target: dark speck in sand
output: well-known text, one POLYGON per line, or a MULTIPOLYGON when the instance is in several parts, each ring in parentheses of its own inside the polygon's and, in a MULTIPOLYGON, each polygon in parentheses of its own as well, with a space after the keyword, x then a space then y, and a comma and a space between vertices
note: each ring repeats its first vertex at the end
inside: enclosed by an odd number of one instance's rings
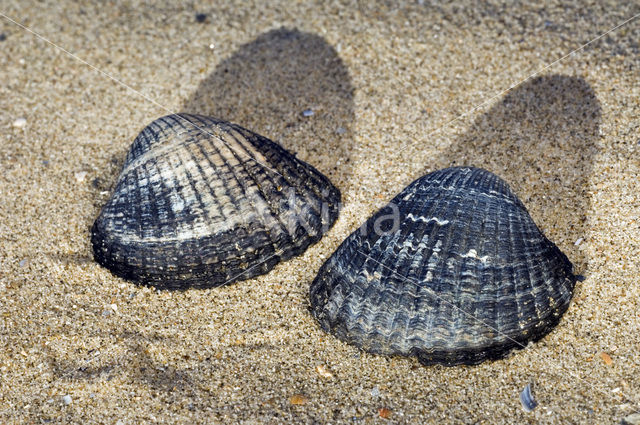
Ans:
POLYGON ((5 33, 0 33, 0 42, 3 41, 5 41, 7 37, 5 33))
POLYGON ((201 13, 197 13, 195 16, 196 22, 200 23, 204 23, 205 22, 207 18, 207 14, 201 13))

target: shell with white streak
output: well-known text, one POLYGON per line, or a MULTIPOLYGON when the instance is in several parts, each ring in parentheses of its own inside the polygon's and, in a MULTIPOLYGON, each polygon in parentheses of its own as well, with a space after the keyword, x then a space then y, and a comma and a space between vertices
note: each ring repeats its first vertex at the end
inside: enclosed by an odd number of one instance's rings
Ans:
POLYGON ((133 142, 113 194, 100 213, 90 232, 95 260, 117 275, 131 280, 164 288, 209 287, 223 285, 266 273, 279 262, 304 252, 308 246, 318 241, 337 218, 340 194, 327 178, 310 165, 299 160, 277 144, 240 126, 212 118, 186 114, 174 114, 157 119, 143 130, 133 142))
POLYGON ((478 168, 458 167, 437 171, 416 180, 348 237, 321 268, 310 289, 311 312, 324 330, 347 342, 373 353, 415 356, 424 364, 473 364, 502 357, 512 349, 524 347, 528 341, 540 339, 554 327, 568 307, 576 280, 568 258, 541 233, 524 206, 503 180, 489 172, 478 168))

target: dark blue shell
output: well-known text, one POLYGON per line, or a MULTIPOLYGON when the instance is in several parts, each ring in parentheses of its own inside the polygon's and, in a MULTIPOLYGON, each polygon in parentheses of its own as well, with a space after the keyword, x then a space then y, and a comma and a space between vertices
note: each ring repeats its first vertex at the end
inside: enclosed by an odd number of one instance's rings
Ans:
POLYGON ((311 311, 324 330, 369 352, 385 354, 416 355, 422 363, 471 364, 503 356, 513 348, 522 348, 528 341, 540 339, 557 324, 569 304, 575 282, 571 264, 563 253, 541 233, 524 206, 503 180, 488 171, 475 168, 461 167, 440 170, 416 180, 348 237, 321 268, 310 289, 311 311))

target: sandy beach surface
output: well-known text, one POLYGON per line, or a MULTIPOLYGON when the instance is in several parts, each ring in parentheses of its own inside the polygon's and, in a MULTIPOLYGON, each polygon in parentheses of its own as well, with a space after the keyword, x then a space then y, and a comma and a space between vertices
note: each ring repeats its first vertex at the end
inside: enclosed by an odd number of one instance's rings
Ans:
POLYGON ((131 1, 113 2, 0 1, 0 423, 506 423, 616 423, 640 409, 640 193, 640 17, 570 53, 640 13, 638 2, 561 2, 531 3, 467 2, 266 1, 187 2, 183 5, 131 1), (353 230, 418 176, 453 164, 481 166, 501 176, 514 188, 543 232, 565 252, 584 281, 578 282, 572 303, 556 329, 543 339, 500 360, 469 367, 422 366, 413 358, 371 356, 324 333, 309 313, 308 288, 322 263, 353 230), (326 174, 342 192, 344 208, 330 232, 302 255, 282 263, 266 275, 220 288, 177 292, 159 291, 119 279, 93 261, 88 230, 109 196, 131 142, 143 127, 162 115, 182 111, 210 115, 236 122, 277 142, 326 174), (518 395, 531 382, 538 407, 525 412, 518 395))

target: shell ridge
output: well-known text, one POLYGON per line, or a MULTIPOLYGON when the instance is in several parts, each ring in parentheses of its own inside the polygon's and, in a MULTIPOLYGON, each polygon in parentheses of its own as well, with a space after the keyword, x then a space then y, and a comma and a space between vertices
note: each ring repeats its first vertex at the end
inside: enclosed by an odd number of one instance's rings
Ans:
MULTIPOLYGON (((355 287, 355 282, 358 281, 358 277, 348 277, 343 280, 337 275, 335 284, 340 288, 339 297, 344 297, 344 300, 338 308, 335 315, 335 319, 343 318, 345 331, 350 335, 358 335, 353 333, 353 329, 357 327, 362 328, 364 322, 368 322, 370 312, 360 309, 358 314, 354 312, 354 306, 362 307, 366 294, 371 290, 369 281, 364 285, 360 287, 355 287)), ((369 259, 366 254, 356 249, 356 254, 345 264, 339 264, 340 269, 345 270, 350 269, 349 265, 353 263, 360 264, 362 269, 366 270, 369 259)), ((336 302, 335 296, 331 296, 331 302, 336 302)))
MULTIPOLYGON (((309 238, 300 238, 294 239, 287 229, 286 225, 281 221, 285 218, 274 211, 266 195, 263 191, 256 174, 251 171, 251 167, 247 166, 249 161, 244 160, 236 149, 231 148, 231 141, 224 141, 229 151, 238 161, 239 165, 256 184, 257 191, 253 193, 259 195, 266 205, 275 221, 281 223, 280 231, 286 236, 292 247, 289 251, 281 252, 277 255, 282 259, 289 258, 294 255, 305 245, 318 239, 321 233, 312 234, 308 232, 309 238)), ((263 165, 260 168, 263 174, 268 175, 270 170, 273 173, 277 173, 279 178, 284 178, 288 185, 295 190, 297 186, 293 182, 299 180, 299 176, 295 174, 294 178, 289 180, 275 168, 271 169, 266 167, 259 161, 252 157, 245 144, 239 139, 244 139, 259 151, 275 147, 279 151, 285 156, 289 156, 289 159, 296 164, 295 172, 307 168, 276 144, 268 140, 246 130, 247 133, 251 133, 261 143, 258 147, 244 136, 242 132, 238 132, 239 126, 229 125, 229 131, 224 134, 234 139, 235 144, 244 150, 247 157, 258 165, 263 165), (236 133, 241 136, 239 138, 236 133)), ((304 222, 304 226, 305 230, 314 228, 310 222, 306 219, 305 214, 297 214, 296 219, 300 222, 304 222)), ((266 224, 266 219, 263 215, 263 211, 254 204, 250 203, 258 216, 262 218, 264 224, 266 224)), ((277 240, 271 238, 274 252, 282 251, 277 240)), ((303 196, 304 205, 315 206, 315 201, 303 196)), ((249 186, 242 184, 241 179, 236 178, 237 182, 242 185, 245 191, 249 192, 249 186)), ((270 237, 272 232, 268 232, 270 237)), ((295 191, 299 194, 299 190, 295 191)), ((317 213, 317 209, 313 211, 317 213)))
POLYGON ((509 319, 514 312, 517 316, 519 311, 524 312, 521 314, 528 314, 527 303, 522 301, 518 289, 518 283, 513 274, 513 262, 512 258, 513 240, 511 220, 513 216, 512 211, 508 208, 508 204, 498 203, 496 207, 498 211, 497 216, 506 218, 498 221, 497 231, 499 243, 495 244, 498 248, 497 255, 501 260, 503 267, 496 268, 498 281, 495 281, 496 290, 493 291, 496 304, 501 306, 495 310, 495 320, 496 328, 500 333, 497 338, 501 339, 505 338, 503 332, 506 326, 504 321, 509 319), (502 298, 502 292, 510 289, 516 296, 502 298), (507 247, 507 249, 500 249, 500 247, 507 247))
MULTIPOLYGON (((523 271, 527 273, 521 277, 527 282, 527 291, 530 296, 535 312, 540 323, 546 322, 548 314, 551 312, 548 297, 554 292, 550 290, 549 286, 554 280, 553 276, 543 276, 541 280, 542 285, 535 285, 535 281, 531 276, 531 271, 538 269, 545 270, 548 268, 532 265, 531 249, 527 250, 522 248, 520 252, 526 263, 527 267, 522 267, 523 271)), ((555 269, 554 265, 549 263, 545 255, 541 252, 539 263, 540 265, 544 264, 553 269, 555 269)), ((520 222, 524 219, 524 214, 517 216, 519 223, 519 228, 523 228, 520 222)), ((543 250, 545 251, 550 248, 542 239, 543 250)), ((522 243, 526 244, 525 238, 521 236, 522 243)))
MULTIPOLYGON (((181 222, 181 218, 185 217, 185 207, 188 202, 186 195, 182 193, 186 190, 186 182, 181 181, 177 176, 178 170, 184 172, 179 156, 178 151, 174 151, 171 155, 166 155, 166 160, 160 163, 165 166, 160 169, 161 180, 166 190, 164 193, 168 200, 166 210, 173 217, 164 223, 164 227, 168 227, 172 224, 181 222)), ((176 241, 182 240, 182 233, 183 229, 176 227, 171 227, 171 232, 176 241)), ((137 173, 138 167, 132 171, 132 174, 137 173)), ((135 205, 135 200, 131 199, 131 205, 135 205)))
POLYGON ((202 220, 202 225, 207 227, 209 234, 215 233, 216 229, 220 222, 224 222, 225 220, 222 209, 217 204, 215 190, 211 185, 215 181, 214 177, 217 176, 215 167, 209 167, 212 171, 208 173, 203 167, 203 163, 213 164, 208 159, 203 147, 203 143, 186 146, 185 150, 188 154, 191 161, 197 169, 197 173, 194 174, 194 184, 193 188, 198 197, 200 205, 200 209, 207 220, 202 220))
MULTIPOLYGON (((162 195, 156 198, 158 203, 157 203, 159 215, 160 217, 166 215, 170 223, 176 220, 175 214, 169 205, 164 205, 166 204, 165 200, 172 191, 167 185, 164 179, 160 178, 159 180, 160 186, 160 191, 159 195, 162 195)), ((156 169, 158 175, 162 175, 162 171, 158 162, 154 162, 153 164, 156 169)), ((161 230, 163 229, 159 226, 157 227, 161 230)), ((134 201, 131 205, 135 205, 134 201)), ((159 224, 157 221, 155 225, 159 224)))
POLYGON ((412 349, 415 345, 416 339, 423 339, 428 337, 423 328, 424 319, 420 313, 421 309, 425 301, 420 295, 423 291, 423 287, 428 285, 426 278, 422 273, 424 256, 423 253, 429 248, 427 244, 430 239, 428 235, 425 243, 425 234, 430 227, 432 231, 436 228, 449 224, 437 218, 441 216, 436 204, 430 198, 425 196, 422 202, 413 202, 415 208, 412 208, 412 213, 417 211, 420 217, 432 217, 429 220, 420 222, 414 221, 411 226, 411 233, 414 240, 417 244, 416 248, 412 253, 409 265, 406 269, 405 279, 411 282, 412 288, 410 307, 406 310, 407 318, 403 331, 407 342, 403 348, 403 351, 412 349), (415 279, 410 278, 411 275, 416 275, 415 279))
MULTIPOLYGON (((253 168, 248 166, 248 161, 242 161, 242 167, 256 184, 257 192, 261 195, 264 202, 275 221, 281 225, 280 229, 286 236, 292 247, 291 251, 284 252, 281 258, 285 259, 291 257, 302 246, 309 240, 313 240, 318 237, 321 233, 311 233, 313 229, 319 228, 317 221, 310 223, 305 214, 299 214, 295 212, 289 212, 289 214, 294 214, 296 223, 302 225, 295 228, 302 227, 307 233, 307 238, 294 238, 293 236, 298 233, 284 222, 286 219, 282 214, 275 211, 275 207, 269 200, 269 198, 264 191, 263 186, 269 179, 259 180, 258 173, 252 171, 253 168), (293 235, 290 230, 294 231, 293 235)), ((297 195, 296 199, 302 198, 303 209, 306 206, 311 207, 312 212, 319 215, 319 211, 314 208, 317 200, 305 196, 296 186, 285 180, 286 183, 297 195)), ((233 127, 233 132, 229 131, 229 135, 246 151, 247 149, 240 139, 252 143, 239 132, 237 128, 233 127)), ((274 169, 261 169, 264 175, 268 176, 270 171, 277 174, 277 180, 284 179, 283 175, 274 169)), ((258 151, 261 147, 256 146, 258 151)), ((312 213, 310 216, 315 217, 312 213)), ((295 176, 299 179, 301 177, 295 176)))
MULTIPOLYGON (((135 263, 137 259, 142 259, 142 256, 137 256, 133 254, 134 249, 128 249, 126 244, 135 244, 136 242, 130 232, 120 233, 118 238, 114 238, 111 244, 105 244, 109 229, 112 231, 116 229, 99 228, 97 221, 94 227, 94 233, 101 241, 102 250, 104 257, 98 257, 98 261, 107 267, 114 268, 118 274, 124 277, 137 276, 135 263), (118 259, 122 258, 122 263, 120 264, 112 260, 112 258, 118 259)), ((132 193, 132 187, 137 186, 132 182, 133 176, 129 173, 123 176, 123 186, 127 187, 126 194, 128 195, 127 200, 123 200, 124 204, 135 205, 135 202, 132 203, 130 197, 132 193)), ((117 220, 113 223, 124 225, 124 229, 128 229, 128 222, 121 222, 117 220)), ((122 200, 120 197, 111 199, 105 208, 105 210, 111 205, 113 200, 122 200)))
POLYGON ((148 144, 148 148, 138 156, 131 158, 130 162, 126 163, 122 172, 127 173, 132 169, 139 167, 142 163, 151 161, 155 158, 162 157, 171 153, 176 150, 184 148, 185 145, 198 143, 203 139, 219 137, 220 124, 215 122, 209 128, 201 122, 201 125, 196 124, 196 115, 182 114, 174 114, 161 117, 157 119, 147 127, 158 127, 157 132, 152 140, 155 141, 148 144), (190 128, 184 125, 185 121, 191 124, 190 128), (178 131, 174 126, 178 126, 182 131, 178 131), (162 139, 162 143, 156 142, 162 139), (178 138, 179 142, 174 141, 178 138))
MULTIPOLYGON (((136 218, 135 223, 137 223, 137 233, 141 238, 143 233, 142 228, 142 208, 135 208, 136 218)), ((143 199, 142 190, 142 186, 137 184, 134 185, 137 195, 137 199, 143 199)), ((136 170, 137 177, 137 181, 140 181, 140 170, 136 170)), ((144 262, 144 258, 141 258, 141 261, 144 262)), ((141 206, 145 205, 141 202, 141 206)))
POLYGON ((146 153, 154 147, 162 143, 165 138, 159 135, 166 135, 167 122, 161 118, 155 120, 144 128, 136 138, 133 143, 132 146, 127 155, 125 163, 128 163, 135 160, 146 153))
POLYGON ((264 155, 259 146, 255 145, 240 132, 238 130, 237 126, 230 126, 229 130, 227 133, 239 147, 246 156, 248 158, 243 162, 254 162, 259 164, 262 163, 269 166, 265 167, 265 171, 271 171, 280 174, 277 170, 276 165, 272 163, 269 158, 264 155), (259 153, 260 157, 257 157, 259 153))
MULTIPOLYGON (((234 187, 229 187, 227 183, 220 186, 229 200, 229 204, 234 207, 233 211, 228 214, 224 214, 224 208, 221 208, 221 211, 225 217, 225 220, 229 220, 233 216, 240 218, 239 222, 234 222, 234 228, 239 224, 241 228, 246 229, 247 232, 251 232, 252 227, 249 223, 250 221, 245 210, 242 206, 249 205, 252 210, 256 211, 256 207, 243 196, 235 196, 232 192, 232 188, 246 188, 235 173, 229 162, 228 157, 223 154, 213 139, 207 139, 206 142, 210 148, 220 159, 223 165, 221 166, 215 164, 202 146, 204 155, 218 175, 218 181, 225 182, 235 181, 234 187), (224 176, 221 169, 225 169, 224 176)), ((272 243, 270 255, 275 252, 275 247, 272 243)), ((233 151, 229 149, 230 155, 234 155, 233 151)), ((261 218, 258 214, 257 219, 261 218)), ((269 234, 267 238, 271 239, 269 234)), ((235 241, 228 241, 235 243, 235 241)))
POLYGON ((211 171, 210 177, 205 182, 206 186, 209 190, 213 199, 219 199, 215 204, 220 217, 222 218, 222 222, 228 223, 232 221, 232 218, 228 211, 226 211, 221 205, 229 203, 233 205, 233 198, 229 192, 229 188, 224 183, 224 179, 221 173, 220 167, 212 160, 211 155, 219 156, 216 151, 215 145, 213 140, 209 139, 200 144, 194 145, 197 147, 205 161, 209 164, 211 171), (213 186, 214 182, 220 182, 220 184, 213 186))
POLYGON ((150 174, 148 168, 145 163, 145 166, 141 169, 143 174, 143 181, 148 182, 144 185, 140 187, 145 189, 143 191, 144 195, 143 200, 141 204, 147 206, 147 216, 140 219, 140 223, 141 231, 140 237, 143 238, 144 236, 144 229, 146 228, 153 229, 153 226, 149 222, 153 217, 157 217, 158 213, 156 203, 152 201, 155 197, 153 190, 153 185, 150 178, 150 174))
MULTIPOLYGON (((395 271, 394 268, 382 262, 377 262, 380 266, 376 271, 383 276, 387 276, 394 280, 402 279, 406 279, 406 276, 395 271), (384 273, 380 273, 380 268, 381 267, 384 268, 384 273)), ((381 252, 384 252, 387 248, 393 241, 391 240, 385 240, 381 242, 379 240, 384 238, 379 238, 379 239, 374 246, 371 251, 371 260, 376 261, 374 257, 376 248, 381 252)), ((424 289, 429 293, 429 298, 437 298, 437 296, 430 287, 424 289)), ((434 229, 435 225, 430 228, 434 229)), ((384 213, 384 209, 380 211, 384 213)), ((392 257, 389 259, 393 261, 392 257)), ((377 281, 379 284, 379 277, 377 281)), ((396 199, 400 199, 398 196, 396 199)), ((397 233, 395 236, 398 237, 397 233)))
MULTIPOLYGON (((179 165, 183 170, 185 174, 193 196, 197 202, 197 209, 193 212, 194 206, 189 204, 189 210, 185 209, 187 211, 196 213, 194 219, 189 224, 192 230, 198 229, 198 225, 202 230, 198 233, 201 233, 205 226, 204 220, 198 220, 198 211, 201 216, 208 213, 208 209, 203 197, 204 192, 197 186, 202 186, 205 174, 198 159, 190 147, 194 145, 186 145, 183 150, 177 150, 176 153, 179 161, 179 165), (189 163, 193 164, 197 172, 190 171, 189 163)), ((204 235, 193 232, 200 237, 204 235)), ((199 255, 194 257, 200 259, 199 255)), ((207 229, 212 229, 208 225, 207 229)))
MULTIPOLYGON (((470 351, 482 349, 486 343, 485 339, 493 337, 499 340, 507 339, 512 342, 511 336, 506 333, 510 331, 505 328, 504 319, 508 319, 511 315, 501 315, 501 310, 508 307, 509 301, 514 304, 513 312, 517 315, 524 310, 519 302, 519 297, 502 296, 502 292, 510 289, 517 294, 517 282, 509 273, 512 262, 512 249, 507 249, 503 253, 500 249, 500 238, 504 239, 508 242, 507 246, 513 248, 513 228, 510 223, 517 206, 510 200, 508 186, 498 184, 498 180, 487 176, 484 184, 488 209, 496 208, 495 217, 506 217, 506 220, 500 219, 492 222, 496 223, 495 229, 491 230, 496 234, 497 243, 493 244, 494 250, 491 257, 491 276, 488 281, 489 285, 484 289, 492 291, 486 295, 491 297, 490 305, 494 306, 487 318, 492 325, 492 329, 479 330, 474 346, 469 347, 470 351)), ((483 240, 493 242, 493 238, 489 237, 483 240)))
MULTIPOLYGON (((197 212, 198 208, 203 213, 205 207, 200 194, 195 185, 196 181, 196 175, 190 171, 189 163, 193 163, 196 168, 200 168, 196 161, 188 161, 192 158, 188 149, 185 145, 185 149, 175 150, 172 167, 174 171, 182 171, 180 172, 175 172, 176 177, 174 179, 178 185, 176 186, 175 197, 180 199, 181 205, 176 212, 182 216, 191 215, 192 212, 197 212), (186 154, 190 156, 188 160, 186 154), (197 204, 192 201, 195 199, 197 204), (177 177, 184 176, 184 178, 177 177)), ((188 227, 194 228, 193 224, 192 217, 189 217, 188 227)))
MULTIPOLYGON (((322 176, 309 164, 302 164, 296 157, 292 155, 278 144, 248 130, 240 131, 236 128, 239 134, 249 133, 249 137, 245 138, 257 149, 272 154, 266 156, 269 162, 274 165, 271 171, 277 173, 286 183, 290 187, 294 189, 297 197, 303 196, 304 204, 311 209, 313 213, 310 217, 321 216, 321 207, 317 201, 326 198, 322 193, 322 188, 330 187, 327 183, 326 177, 322 176), (301 192, 298 186, 295 182, 304 179, 308 182, 305 188, 310 189, 316 198, 313 199, 301 192), (295 167, 281 161, 273 161, 274 152, 269 152, 269 150, 275 151, 282 156, 286 156, 295 167)), ((308 230, 317 227, 305 222, 304 230, 308 230)), ((304 219, 304 214, 298 214, 297 219, 304 219)), ((314 238, 318 235, 308 235, 314 238)))
MULTIPOLYGON (((294 243, 292 236, 289 232, 279 213, 274 210, 274 206, 269 202, 268 197, 265 193, 258 177, 259 172, 254 172, 248 161, 241 161, 239 158, 239 163, 243 171, 254 182, 255 186, 252 191, 247 184, 244 191, 252 194, 248 197, 256 201, 255 197, 267 208, 260 208, 253 202, 249 202, 256 214, 261 220, 265 227, 269 228, 268 235, 273 246, 275 255, 280 255, 282 259, 286 259, 288 253, 275 254, 280 249, 278 240, 274 238, 276 232, 284 236, 289 243, 294 243)), ((230 136, 234 138, 239 145, 246 151, 246 149, 234 134, 230 133, 230 136)), ((265 175, 268 169, 259 168, 265 175)))
MULTIPOLYGON (((159 140, 169 140, 170 136, 168 132, 170 125, 166 122, 165 117, 160 117, 154 121, 143 130, 135 140, 145 141, 144 146, 140 145, 141 147, 139 154, 135 155, 127 155, 127 159, 120 174, 123 175, 128 174, 134 169, 147 162, 152 162, 153 159, 160 156, 156 149, 162 150, 160 153, 168 152, 180 146, 180 143, 175 146, 171 146, 174 144, 158 143, 159 140), (142 137, 147 129, 154 136, 150 138, 142 137)), ((179 133, 172 129, 172 131, 176 137, 184 138, 184 133, 179 133)), ((134 145, 130 151, 130 153, 135 151, 136 143, 134 139, 134 145)))
MULTIPOLYGON (((541 304, 539 297, 536 295, 537 289, 534 285, 535 281, 532 276, 531 271, 536 271, 539 266, 535 264, 533 264, 531 255, 527 255, 527 251, 532 251, 531 246, 529 250, 523 248, 521 251, 525 261, 526 267, 522 267, 522 279, 527 282, 528 291, 532 296, 534 310, 536 315, 539 320, 545 320, 547 306, 541 304)), ((518 304, 518 310, 517 315, 519 319, 518 324, 521 331, 529 332, 527 324, 522 321, 521 317, 526 317, 518 304)), ((542 280, 546 286, 539 289, 544 289, 547 295, 549 292, 548 285, 553 281, 542 277, 542 280)), ((519 228, 523 228, 522 223, 524 218, 523 214, 517 215, 519 228)), ((520 239, 523 245, 527 243, 527 238, 521 237, 520 239)), ((547 263, 546 258, 537 263, 547 263)), ((516 281, 516 291, 519 289, 516 281)), ((516 297, 517 301, 520 297, 516 297)))
MULTIPOLYGON (((156 267, 152 257, 147 258, 145 255, 137 255, 133 249, 128 250, 132 252, 127 257, 131 270, 126 273, 135 276, 142 275, 141 270, 146 270, 146 278, 155 279, 155 275, 162 270, 156 267), (132 262, 133 259, 137 259, 137 262, 132 262)), ((137 239, 131 241, 133 246, 143 244, 144 236, 142 228, 142 220, 140 214, 143 208, 132 208, 136 215, 134 223, 138 223, 137 239)), ((176 197, 180 196, 176 186, 170 187, 166 185, 164 179, 159 179, 165 189, 166 194, 170 193, 176 197)), ((170 222, 177 221, 178 217, 173 209, 168 205, 165 210, 167 214, 174 217, 170 222)), ((130 172, 128 176, 139 175, 141 167, 137 167, 130 172)), ((138 191, 141 199, 140 185, 134 183, 140 180, 134 179, 132 186, 138 191)), ((136 206, 137 202, 135 197, 129 200, 129 205, 136 206)), ((177 230, 175 237, 179 237, 177 230)), ((154 253, 157 260, 158 255, 154 253)), ((156 199, 162 199, 162 195, 160 197, 156 199)), ((165 255, 170 254, 165 251, 165 255)))
MULTIPOLYGON (((468 287, 469 282, 462 278, 455 279, 456 284, 452 286, 453 292, 452 300, 454 307, 455 313, 453 313, 449 331, 454 337, 449 340, 448 349, 458 343, 462 345, 469 343, 465 340, 465 335, 460 335, 459 330, 464 328, 464 323, 473 328, 481 326, 486 326, 486 319, 482 321, 485 311, 478 312, 474 307, 473 296, 474 294, 473 287, 468 287)), ((465 234, 452 226, 448 231, 451 235, 448 239, 453 241, 458 240, 457 248, 450 251, 455 255, 445 262, 452 262, 447 265, 447 271, 444 275, 453 281, 455 276, 462 276, 462 272, 466 267, 470 267, 467 253, 472 252, 472 245, 469 237, 461 237, 465 234)), ((456 223, 463 221, 473 236, 473 231, 477 226, 474 220, 477 216, 468 217, 464 208, 457 208, 455 217, 452 221, 456 223)), ((468 211, 473 211, 477 210, 478 204, 478 197, 473 197, 472 202, 473 206, 468 209, 468 211)), ((476 177, 474 174, 469 174, 469 180, 476 177)), ((449 252, 445 245, 442 251, 449 252)))
MULTIPOLYGON (((398 296, 400 293, 400 288, 403 284, 401 278, 394 278, 389 275, 389 266, 383 262, 378 260, 374 256, 369 256, 369 261, 374 263, 373 274, 368 286, 375 297, 375 301, 370 303, 364 303, 364 310, 366 314, 361 314, 366 321, 362 323, 363 327, 372 338, 377 338, 382 351, 390 344, 384 329, 393 329, 391 323, 395 320, 394 316, 402 313, 398 312, 395 314, 389 311, 391 306, 398 304, 398 296), (383 286, 381 279, 382 275, 387 278, 388 284, 383 286), (375 323, 381 323, 386 322, 384 326, 377 327, 375 323)), ((385 259, 396 258, 399 262, 401 259, 393 252, 393 248, 400 237, 400 232, 396 231, 391 235, 385 235, 377 240, 386 242, 385 244, 375 244, 381 252, 387 252, 388 255, 381 254, 385 259)))
MULTIPOLYGON (((487 318, 502 338, 500 327, 500 310, 503 305, 500 293, 500 287, 503 280, 504 264, 509 264, 508 260, 504 260, 501 255, 499 239, 502 232, 500 225, 503 221, 501 220, 491 220, 485 219, 483 226, 485 233, 487 228, 490 224, 491 226, 489 235, 496 235, 495 239, 491 237, 487 238, 480 238, 484 241, 481 254, 486 253, 486 249, 487 242, 491 242, 492 252, 489 254, 491 259, 491 266, 487 269, 491 272, 486 280, 489 284, 484 284, 480 291, 484 298, 484 302, 494 308, 484 309, 487 318)), ((467 356, 473 356, 473 352, 482 348, 483 340, 484 336, 493 332, 493 329, 485 330, 480 327, 476 330, 477 334, 473 342, 465 351, 462 355, 467 356)), ((485 197, 488 212, 495 208, 495 216, 502 217, 504 210, 504 204, 496 197, 485 197)))
MULTIPOLYGON (((481 292, 491 291, 492 293, 486 294, 485 298, 487 303, 493 308, 488 309, 488 317, 496 327, 499 323, 499 313, 502 302, 499 292, 495 290, 497 282, 500 282, 501 271, 503 267, 500 252, 500 246, 496 238, 482 238, 483 242, 481 255, 486 252, 490 255, 491 261, 491 267, 487 267, 484 272, 484 276, 486 276, 486 282, 490 282, 490 285, 483 285, 481 292)), ((483 222, 483 235, 497 235, 499 232, 499 224, 494 220, 485 219, 483 222)), ((497 211, 496 216, 501 216, 502 204, 491 198, 484 198, 486 205, 486 210, 489 211, 494 207, 497 211)), ((479 346, 477 341, 475 347, 479 346)))
POLYGON ((156 133, 152 127, 153 126, 146 126, 140 133, 133 142, 132 147, 125 157, 125 164, 129 163, 139 156, 147 150, 150 143, 149 141, 152 140, 156 133))
MULTIPOLYGON (((364 269, 364 264, 367 260, 367 251, 356 248, 358 246, 369 246, 368 252, 372 251, 371 241, 361 236, 379 236, 367 230, 372 220, 368 220, 348 236, 334 252, 344 255, 332 255, 321 267, 319 272, 310 287, 310 297, 313 304, 326 306, 334 302, 334 296, 340 297, 343 290, 349 292, 353 284, 353 279, 344 272, 353 268, 364 269)), ((338 312, 332 318, 326 315, 323 309, 316 309, 312 312, 321 322, 322 326, 333 326, 338 312)), ((382 212, 378 211, 374 217, 382 212)))
MULTIPOLYGON (((416 258, 413 260, 411 269, 409 273, 415 273, 417 282, 416 289, 416 293, 413 304, 413 314, 411 315, 410 324, 413 324, 413 331, 409 337, 408 348, 412 351, 424 341, 431 340, 433 336, 429 331, 428 323, 431 323, 434 318, 433 306, 438 303, 435 293, 431 293, 430 282, 432 275, 430 271, 426 270, 427 261, 433 253, 431 241, 432 241, 435 233, 440 231, 437 221, 430 226, 426 225, 421 227, 421 231, 419 235, 420 244, 424 244, 420 251, 416 251, 416 258)), ((441 213, 445 208, 438 208, 438 205, 429 201, 429 197, 425 197, 425 205, 429 204, 428 215, 434 217, 441 217, 441 213)))
MULTIPOLYGON (((432 233, 437 244, 441 242, 439 250, 434 250, 437 260, 432 275, 440 277, 431 281, 438 298, 435 317, 440 318, 441 324, 433 329, 441 331, 440 335, 434 335, 435 340, 441 338, 445 348, 460 340, 455 325, 458 320, 468 320, 468 316, 460 305, 458 299, 461 283, 453 280, 449 269, 450 261, 446 253, 455 253, 466 247, 467 239, 463 237, 464 233, 455 224, 460 222, 461 216, 464 212, 462 208, 452 205, 452 200, 460 198, 459 192, 456 188, 458 183, 455 175, 447 176, 447 187, 450 195, 443 200, 447 210, 452 212, 450 220, 454 225, 448 227, 442 231, 434 226, 432 233)), ((467 182, 472 174, 468 173, 462 176, 467 182)), ((466 227, 468 228, 468 223, 465 223, 466 227)))
MULTIPOLYGON (((175 192, 175 188, 166 186, 165 183, 166 179, 156 179, 161 190, 153 194, 153 199, 158 203, 150 203, 156 207, 154 215, 155 217, 164 215, 171 216, 167 221, 172 222, 177 221, 177 217, 171 208, 166 206, 162 195, 175 192), (160 209, 157 209, 159 205, 160 209)), ((155 238, 146 234, 144 237, 145 241, 151 242, 155 239, 166 241, 170 239, 169 235, 159 235, 155 238)), ((157 173, 161 173, 158 163, 148 163, 156 167, 157 173)), ((150 182, 148 185, 151 191, 153 191, 153 183, 149 177, 150 182)), ((194 193, 201 196, 196 187, 192 187, 194 193)), ((199 167, 199 164, 195 161, 196 166, 199 167)), ((173 164, 171 168, 176 168, 173 164)), ((181 188, 180 184, 177 188, 181 188)), ((157 229, 161 231, 161 228, 157 229)))
POLYGON ((295 167, 290 167, 287 163, 280 161, 275 161, 268 156, 270 163, 274 163, 274 168, 291 186, 291 176, 296 176, 298 179, 304 176, 308 183, 306 187, 310 189, 318 199, 323 199, 322 190, 328 188, 335 195, 339 195, 339 191, 331 185, 327 185, 328 179, 310 164, 302 162, 279 144, 256 133, 236 125, 236 130, 240 133, 244 135, 249 142, 262 152, 270 153, 273 157, 277 151, 277 155, 286 156, 295 167))
MULTIPOLYGON (((367 276, 365 276, 366 284, 361 287, 354 286, 359 277, 354 277, 348 276, 345 280, 336 275, 336 282, 347 294, 344 301, 336 314, 336 318, 343 317, 345 330, 348 335, 358 335, 352 331, 359 328, 362 334, 364 332, 368 333, 369 328, 362 329, 363 325, 371 320, 371 312, 362 310, 359 314, 355 314, 353 311, 356 306, 361 307, 365 299, 364 295, 371 291, 376 290, 371 285, 372 280, 369 280, 369 275, 373 279, 375 272, 371 273, 366 272, 368 265, 372 262, 372 258, 369 254, 376 249, 381 240, 380 235, 375 234, 376 240, 368 253, 354 247, 361 244, 362 236, 362 229, 352 234, 339 249, 343 252, 354 250, 356 255, 348 256, 348 261, 344 264, 340 264, 339 269, 344 270, 358 269, 364 270, 367 276), (352 290, 358 288, 357 292, 352 290)), ((368 225, 364 231, 367 236, 370 235, 368 225)), ((343 256, 337 256, 339 262, 343 256)))

